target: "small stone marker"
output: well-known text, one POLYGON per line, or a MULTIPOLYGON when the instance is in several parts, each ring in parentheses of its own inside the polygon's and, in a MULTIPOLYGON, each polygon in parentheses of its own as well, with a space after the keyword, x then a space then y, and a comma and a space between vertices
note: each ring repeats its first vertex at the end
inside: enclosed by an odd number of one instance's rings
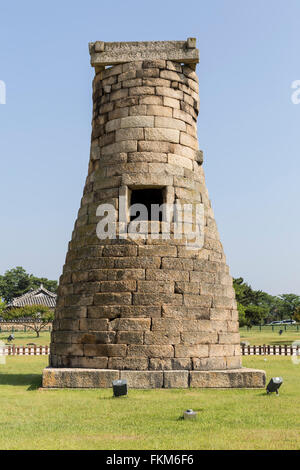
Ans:
POLYGON ((196 420, 197 416, 197 413, 191 409, 187 409, 189 410, 184 411, 183 416, 185 420, 196 420))

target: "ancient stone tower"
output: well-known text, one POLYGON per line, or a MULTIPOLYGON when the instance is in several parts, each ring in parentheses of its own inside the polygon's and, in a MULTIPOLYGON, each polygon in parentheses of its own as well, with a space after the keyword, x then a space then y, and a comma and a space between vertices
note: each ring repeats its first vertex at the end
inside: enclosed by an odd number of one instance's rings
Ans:
POLYGON ((202 162, 202 153, 198 148, 196 123, 199 110, 198 79, 195 70, 199 58, 194 38, 185 41, 117 43, 94 42, 90 44, 91 63, 96 72, 93 84, 93 117, 90 161, 81 204, 60 281, 56 314, 52 332, 50 367, 43 372, 44 387, 109 387, 114 378, 127 378, 130 387, 149 387, 264 386, 264 372, 241 368, 240 343, 235 295, 205 184, 202 162), (149 211, 139 229, 139 236, 130 236, 130 224, 133 220, 132 204, 143 204, 149 211), (152 204, 176 207, 166 223, 161 214, 151 214, 152 204), (114 236, 105 237, 100 225, 112 206, 114 219, 109 219, 114 236), (179 237, 175 227, 184 206, 185 229, 179 237), (197 233, 195 226, 200 230, 195 244, 189 234, 197 233))

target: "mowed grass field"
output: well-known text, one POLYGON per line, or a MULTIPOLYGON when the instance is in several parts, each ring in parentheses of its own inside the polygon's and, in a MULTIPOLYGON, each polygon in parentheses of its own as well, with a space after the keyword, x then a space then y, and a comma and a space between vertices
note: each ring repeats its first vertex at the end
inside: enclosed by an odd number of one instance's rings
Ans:
POLYGON ((260 332, 259 327, 255 326, 248 330, 245 328, 240 328, 240 333, 241 341, 249 341, 250 345, 289 345, 298 340, 300 345, 300 327, 298 332, 297 330, 297 326, 292 325, 287 327, 285 331, 284 326, 274 326, 274 331, 272 331, 272 327, 266 326, 262 327, 260 332), (278 334, 280 330, 282 330, 282 334, 278 334))
POLYGON ((40 333, 40 337, 36 337, 36 333, 29 330, 25 332, 24 331, 10 332, 0 332, 0 340, 6 344, 13 344, 22 346, 26 346, 29 343, 33 343, 37 345, 37 346, 42 345, 50 345, 50 331, 43 331, 40 333), (14 335, 14 340, 10 342, 7 342, 7 338, 12 334, 14 335))
POLYGON ((47 357, 6 357, 6 364, 0 365, 0 392, 1 408, 0 449, 105 449, 110 450, 133 449, 181 449, 185 450, 202 449, 300 449, 300 365, 294 364, 289 357, 243 357, 243 365, 266 370, 268 379, 274 376, 283 376, 284 382, 280 390, 280 395, 266 395, 265 390, 259 389, 254 390, 239 389, 235 390, 207 389, 169 390, 129 390, 129 397, 113 398, 111 389, 84 390, 39 390, 42 370, 47 364, 47 357), (190 422, 180 419, 186 408, 192 408, 198 412, 197 422, 190 422))

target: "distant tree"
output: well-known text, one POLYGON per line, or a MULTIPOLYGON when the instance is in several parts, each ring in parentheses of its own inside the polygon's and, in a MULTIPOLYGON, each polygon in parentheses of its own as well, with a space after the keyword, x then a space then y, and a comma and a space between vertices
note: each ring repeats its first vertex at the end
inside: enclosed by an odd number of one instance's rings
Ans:
POLYGON ((37 337, 39 337, 41 331, 47 327, 54 319, 54 312, 46 306, 42 305, 35 305, 31 306, 25 306, 21 308, 7 309, 2 315, 5 320, 9 321, 14 320, 18 320, 22 324, 31 329, 35 332, 37 337), (30 323, 27 322, 30 321, 30 323))
POLYGON ((246 312, 245 308, 241 303, 237 302, 237 305, 239 317, 239 325, 240 327, 247 326, 248 324, 246 318, 246 312))
POLYGON ((243 313, 239 310, 241 319, 240 324, 244 323, 248 326, 260 324, 268 319, 270 322, 272 318, 282 301, 278 297, 272 296, 260 290, 253 290, 251 286, 245 282, 243 278, 240 277, 233 280, 233 285, 235 290, 237 302, 244 308, 244 313, 245 319, 243 319, 243 313))
POLYGON ((5 311, 6 307, 6 303, 1 301, 1 298, 0 301, 0 317, 1 317, 3 312, 5 311))
POLYGON ((6 271, 4 275, 0 276, 0 297, 7 302, 9 302, 14 298, 22 295, 29 291, 29 290, 38 288, 42 283, 45 288, 54 293, 57 291, 57 281, 48 280, 47 278, 39 278, 27 273, 23 267, 17 267, 10 270, 6 271))
POLYGON ((258 325, 262 324, 264 320, 267 316, 268 314, 268 310, 266 307, 254 305, 248 305, 245 309, 245 315, 247 323, 251 325, 258 325))
POLYGON ((291 319, 293 316, 296 310, 300 305, 300 296, 299 296, 295 294, 283 294, 278 297, 281 301, 281 303, 278 309, 278 314, 280 319, 291 319))
POLYGON ((294 310, 293 318, 295 321, 300 323, 300 306, 296 307, 295 312, 294 310))

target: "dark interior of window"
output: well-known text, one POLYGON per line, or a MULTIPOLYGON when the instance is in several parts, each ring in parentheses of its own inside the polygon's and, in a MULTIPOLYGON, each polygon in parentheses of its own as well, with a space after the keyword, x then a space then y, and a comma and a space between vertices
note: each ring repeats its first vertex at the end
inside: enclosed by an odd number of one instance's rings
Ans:
MULTIPOLYGON (((163 187, 158 189, 142 189, 132 190, 131 194, 130 207, 134 204, 143 204, 147 208, 148 218, 145 220, 152 221, 158 221, 156 220, 162 221, 162 213, 160 212, 157 214, 153 214, 153 211, 151 211, 151 206, 155 204, 159 205, 163 204, 164 200, 163 195, 163 187)), ((136 217, 140 217, 139 213, 133 216, 130 213, 130 221, 134 220, 136 217)))

